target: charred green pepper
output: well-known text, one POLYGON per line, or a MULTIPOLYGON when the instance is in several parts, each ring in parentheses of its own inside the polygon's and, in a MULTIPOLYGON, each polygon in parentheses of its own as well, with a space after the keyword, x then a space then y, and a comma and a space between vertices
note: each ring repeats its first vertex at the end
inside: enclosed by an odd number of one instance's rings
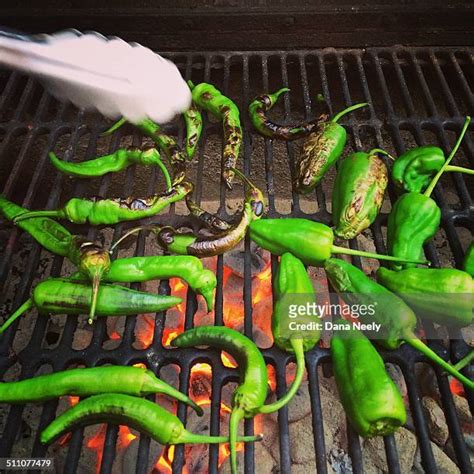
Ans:
POLYGON ((374 149, 367 153, 361 152, 353 153, 341 162, 338 169, 334 185, 332 197, 332 216, 335 227, 334 232, 337 236, 346 239, 351 239, 355 237, 372 224, 379 212, 382 205, 385 191, 388 181, 388 173, 384 162, 378 157, 377 153, 387 154, 382 150, 374 149))
POLYGON ((338 113, 329 121, 321 123, 316 130, 307 137, 303 145, 302 156, 296 168, 296 174, 295 187, 298 192, 306 194, 315 188, 329 168, 335 163, 342 153, 346 142, 347 134, 345 129, 337 123, 339 119, 348 113, 366 106, 368 103, 360 103, 349 107, 338 113))
POLYGON ((447 269, 411 268, 395 272, 381 266, 377 272, 377 279, 384 286, 401 297, 420 317, 444 324, 461 327, 470 325, 473 319, 474 299, 474 283, 472 277, 465 272, 455 269, 447 269))
POLYGON ((185 198, 186 195, 192 192, 193 187, 190 182, 184 182, 174 186, 168 191, 160 194, 156 194, 144 199, 131 197, 110 199, 98 198, 85 199, 73 198, 68 201, 63 208, 56 210, 30 211, 21 215, 14 219, 14 223, 22 222, 24 220, 39 217, 52 217, 69 220, 71 222, 79 224, 83 224, 88 222, 93 225, 105 225, 116 224, 120 222, 140 219, 153 216, 171 204, 185 198))
MULTIPOLYGON (((451 153, 445 163, 432 180, 423 194, 412 192, 404 194, 396 201, 389 215, 387 227, 387 245, 389 253, 395 256, 413 260, 421 257, 424 244, 433 238, 439 228, 441 217, 441 211, 437 204, 430 196, 436 184, 457 151, 470 123, 470 116, 466 118, 462 131, 451 153)), ((395 270, 415 265, 407 263, 402 265, 398 264, 391 265, 395 270)))
POLYGON ((272 94, 263 94, 256 97, 250 104, 248 108, 250 118, 255 128, 263 135, 268 137, 281 139, 289 141, 304 137, 314 131, 321 123, 327 119, 327 116, 322 116, 316 119, 303 124, 292 126, 286 126, 274 123, 266 117, 266 113, 276 104, 280 95, 285 92, 289 92, 291 90, 285 87, 272 94))
POLYGON ((233 248, 244 238, 250 223, 261 218, 264 211, 264 198, 262 192, 256 187, 243 175, 237 170, 233 171, 249 185, 246 193, 243 212, 238 222, 226 231, 214 236, 197 236, 192 233, 182 233, 170 226, 161 227, 159 226, 144 226, 135 228, 126 233, 115 243, 113 247, 117 246, 122 241, 130 235, 142 230, 149 230, 156 234, 159 245, 168 252, 180 255, 193 255, 199 257, 208 257, 221 254, 233 248))
POLYGON ((198 142, 202 132, 203 122, 201 112, 196 104, 192 103, 190 107, 183 115, 186 127, 186 133, 185 148, 187 155, 188 159, 191 160, 195 153, 198 142))
POLYGON ((332 258, 327 261, 324 267, 328 278, 332 286, 348 304, 364 305, 372 308, 372 311, 360 312, 359 319, 366 324, 376 324, 380 326, 375 342, 385 348, 391 350, 395 349, 405 342, 419 351, 469 388, 474 388, 474 382, 463 375, 426 345, 414 334, 417 322, 415 313, 400 297, 394 294, 383 286, 369 278, 363 271, 343 260, 332 258))
POLYGON ((212 85, 207 83, 201 83, 195 86, 191 81, 187 81, 193 93, 192 94, 193 103, 210 113, 222 121, 224 141, 223 154, 223 171, 222 176, 229 188, 232 188, 232 184, 234 176, 234 171, 239 155, 242 142, 242 129, 240 121, 240 115, 238 107, 232 100, 225 96, 216 88, 212 85))
POLYGON ((367 337, 344 320, 337 320, 331 340, 331 351, 334 375, 342 405, 351 424, 359 435, 366 438, 377 436, 385 436, 393 433, 401 426, 405 424, 407 416, 403 399, 397 387, 386 371, 383 360, 375 348, 367 337))

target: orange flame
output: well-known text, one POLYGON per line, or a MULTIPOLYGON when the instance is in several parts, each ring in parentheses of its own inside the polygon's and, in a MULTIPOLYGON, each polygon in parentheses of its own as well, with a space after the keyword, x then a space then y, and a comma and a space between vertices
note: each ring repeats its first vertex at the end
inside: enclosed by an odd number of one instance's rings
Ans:
POLYGON ((273 365, 268 364, 267 366, 268 380, 268 384, 271 390, 271 391, 275 392, 276 388, 276 373, 275 369, 273 365))
POLYGON ((164 448, 163 452, 155 464, 154 468, 158 473, 163 474, 172 474, 172 463, 174 459, 175 450, 175 446, 171 445, 164 448))
POLYGON ((106 433, 106 424, 102 424, 94 436, 89 439, 86 444, 86 447, 96 452, 96 468, 95 473, 99 474, 103 456, 103 450, 106 433))
POLYGON ((162 342, 163 346, 168 347, 171 345, 171 341, 177 337, 182 331, 181 331, 174 329, 164 328, 163 333, 162 342))
POLYGON ((137 436, 133 434, 127 426, 120 425, 119 429, 118 438, 118 444, 121 449, 123 449, 127 448, 130 444, 132 442, 136 439, 137 439, 137 436))
POLYGON ((109 336, 109 339, 114 340, 119 340, 123 337, 115 330, 111 332, 109 336))

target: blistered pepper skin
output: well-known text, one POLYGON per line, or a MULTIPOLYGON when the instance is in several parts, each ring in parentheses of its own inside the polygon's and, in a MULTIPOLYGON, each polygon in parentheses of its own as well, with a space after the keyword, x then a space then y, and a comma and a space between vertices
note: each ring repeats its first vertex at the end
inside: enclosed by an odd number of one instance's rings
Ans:
MULTIPOLYGON (((360 436, 368 438, 379 435, 384 436, 391 434, 406 423, 407 417, 404 402, 398 389, 387 373, 382 358, 366 336, 354 329, 336 330, 333 334, 331 341, 331 352, 333 364, 333 371, 342 405, 351 424, 360 436)), ((336 321, 341 324, 348 324, 343 321, 336 321)))
POLYGON ((394 161, 392 169, 392 180, 399 190, 409 192, 415 192, 420 193, 424 191, 429 184, 433 175, 441 169, 445 162, 445 157, 442 149, 429 145, 411 149, 401 155, 394 161))
POLYGON ((352 154, 341 162, 335 180, 332 199, 332 212, 333 222, 335 226, 334 233, 338 236, 345 239, 352 239, 370 226, 377 216, 382 205, 385 191, 388 181, 388 173, 384 162, 374 153, 357 152, 352 154))
MULTIPOLYGON (((389 254, 398 257, 412 260, 419 259, 422 254, 424 244, 432 239, 436 233, 439 227, 441 219, 441 211, 435 201, 429 197, 422 194, 411 192, 402 195, 395 203, 388 217, 387 234, 387 244, 389 254)), ((396 270, 403 268, 414 267, 414 264, 404 263, 394 263, 390 266, 396 270)))
POLYGON ((471 324, 473 320, 474 296, 474 285, 472 277, 467 273, 457 269, 411 268, 395 272, 381 266, 377 272, 377 280, 387 288, 400 296, 421 317, 442 324, 461 327, 471 324))
POLYGON ((297 166, 295 186, 298 192, 306 194, 313 190, 331 166, 335 163, 342 153, 347 139, 347 132, 342 126, 335 122, 324 122, 312 133, 307 137, 303 145, 302 153, 302 157, 297 166))

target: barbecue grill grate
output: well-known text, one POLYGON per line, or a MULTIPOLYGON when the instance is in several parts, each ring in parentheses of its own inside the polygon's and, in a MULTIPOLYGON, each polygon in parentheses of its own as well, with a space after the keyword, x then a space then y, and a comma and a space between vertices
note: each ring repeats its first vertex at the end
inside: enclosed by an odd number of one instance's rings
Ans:
MULTIPOLYGON (((339 50, 331 49, 289 52, 241 52, 172 53, 167 55, 179 65, 186 79, 211 82, 236 101, 240 108, 244 127, 243 170, 267 191, 270 217, 282 217, 281 198, 292 199, 291 216, 306 217, 330 223, 330 211, 327 206, 329 190, 320 185, 307 201, 291 191, 290 180, 283 175, 291 173, 297 154, 295 143, 284 144, 285 162, 276 162, 274 150, 281 145, 259 137, 251 130, 245 107, 258 92, 289 86, 293 91, 283 99, 282 117, 290 122, 319 114, 322 106, 314 100, 318 93, 324 94, 330 114, 358 101, 368 101, 371 107, 346 118, 350 147, 368 149, 369 143, 399 153, 403 152, 409 139, 419 144, 438 143, 445 151, 449 150, 468 113, 474 111, 472 49, 394 47, 359 50, 339 50), (264 154, 256 161, 254 149, 263 144, 264 154)), ((27 207, 57 207, 64 197, 87 195, 87 184, 77 180, 72 183, 47 166, 47 151, 56 148, 66 149, 70 159, 81 146, 87 159, 95 156, 101 143, 99 135, 106 125, 100 117, 80 112, 54 101, 33 81, 14 72, 1 75, 3 90, 0 97, 0 188, 7 197, 27 207)), ((153 343, 146 349, 132 349, 135 317, 127 318, 121 345, 112 350, 104 350, 101 345, 106 335, 105 320, 96 321, 91 344, 80 352, 71 348, 77 324, 76 317, 68 317, 58 344, 52 350, 41 347, 47 326, 46 318, 38 318, 28 344, 17 354, 10 353, 14 332, 10 331, 0 342, 0 366, 2 373, 18 361, 21 365, 21 378, 33 376, 41 365, 49 363, 55 372, 75 363, 91 366, 106 362, 121 364, 144 362, 155 372, 171 362, 180 366, 180 389, 187 393, 191 366, 203 360, 212 366, 211 434, 218 434, 221 389, 227 382, 236 380, 234 372, 222 366, 218 353, 204 350, 167 350, 161 344, 165 318, 161 312, 156 317, 153 343)), ((453 174, 444 178, 434 194, 443 211, 442 223, 453 264, 460 267, 463 256, 462 236, 474 230, 473 179, 453 174)), ((420 397, 419 385, 414 375, 414 363, 424 360, 407 346, 384 355, 385 360, 399 365, 404 375, 424 469, 428 472, 437 472, 420 397)), ((328 360, 328 349, 316 348, 306 356, 311 400, 314 443, 318 472, 326 472, 327 467, 319 389, 319 367, 328 360)), ((217 192, 220 216, 228 217, 225 204, 227 192, 224 185, 206 183, 208 163, 204 143, 221 131, 217 123, 206 121, 196 167, 191 174, 196 186, 195 197, 198 202, 217 192)), ((434 369, 458 465, 462 472, 470 472, 471 466, 447 379, 434 369)), ((5 301, 6 290, 0 297, 5 315, 27 298, 33 281, 39 269, 41 248, 34 244, 16 290, 14 301, 5 301)), ((0 456, 10 455, 19 430, 23 407, 14 407, 9 410, 0 444, 0 456)), ((250 242, 245 242, 243 297, 246 335, 252 335, 251 266, 250 242)), ((278 415, 281 472, 291 472, 288 413, 284 408, 278 415)), ((275 367, 278 395, 286 390, 285 371, 292 358, 273 347, 263 351, 267 362, 275 367)), ((7 286, 19 232, 8 225, 2 226, 9 231, 0 266, 0 280, 7 286)), ((100 473, 111 472, 118 429, 108 426, 100 473)), ((77 430, 68 444, 67 472, 75 472, 81 455, 83 430, 77 430)), ((219 256, 217 264, 218 286, 216 296, 215 324, 223 325, 223 301, 222 286, 225 256, 219 256)), ((363 472, 362 451, 358 436, 348 427, 349 449, 354 472, 363 472)), ((388 467, 391 473, 401 472, 395 437, 389 436, 384 439, 388 467)), ((149 462, 149 438, 140 436, 136 472, 145 473, 149 462)), ((371 228, 376 250, 384 253, 385 211, 371 228)), ((467 165, 474 166, 473 136, 467 135, 456 161, 465 160, 467 165)), ((195 295, 188 291, 184 328, 191 328, 197 305, 195 295)), ((54 417, 57 402, 44 404, 39 425, 43 427, 54 417)), ((245 472, 257 472, 252 444, 245 447, 245 472)), ((137 170, 130 168, 126 172, 121 194, 126 195, 132 191, 137 170)), ((100 178, 99 193, 112 196, 115 177, 100 178)), ((175 449, 174 472, 181 472, 184 464, 184 448, 180 446, 175 449)), ((218 447, 210 446, 209 472, 218 471, 218 447)), ((455 358, 463 355, 467 348, 462 340, 451 342, 450 349, 455 358)), ((432 242, 426 246, 427 255, 436 267, 440 264, 438 250, 432 242)), ((152 173, 141 192, 152 193, 157 184, 157 173, 152 173)), ((29 456, 43 457, 47 450, 36 440, 29 456)), ((63 260, 57 256, 49 273, 54 276, 61 275, 63 260)), ((126 133, 121 129, 110 141, 109 150, 115 150, 126 133)), ((146 255, 145 236, 138 238, 135 255, 146 255)), ((98 235, 97 229, 78 228, 92 240, 98 235)), ((184 129, 181 124, 168 129, 182 138, 184 129)), ((185 221, 172 206, 169 218, 185 221)), ((114 231, 114 239, 121 235, 125 226, 118 224, 114 231)), ((181 403, 177 413, 184 421, 186 410, 181 403)), ((253 433, 252 421, 245 422, 246 433, 253 433)), ((133 134, 133 145, 141 145, 141 136, 133 134)), ((160 292, 169 292, 168 283, 162 282, 160 292)), ((471 392, 468 397, 472 411, 473 399, 471 392)), ((357 241, 350 241, 350 246, 357 249, 357 241)), ((439 344, 433 342, 433 347, 443 351, 439 344)), ((450 335, 460 340, 460 332, 450 335)))

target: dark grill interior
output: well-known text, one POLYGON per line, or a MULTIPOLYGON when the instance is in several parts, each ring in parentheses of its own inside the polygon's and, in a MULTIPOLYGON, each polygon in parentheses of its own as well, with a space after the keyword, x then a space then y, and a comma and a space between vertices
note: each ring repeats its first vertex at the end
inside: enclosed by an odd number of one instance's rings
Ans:
MULTIPOLYGON (((187 80, 211 82, 239 104, 244 127, 243 170, 267 193, 270 218, 288 215, 306 217, 331 224, 329 197, 333 177, 328 177, 315 193, 303 199, 291 190, 290 176, 298 155, 298 145, 266 141, 251 129, 246 111, 247 104, 258 93, 288 86, 292 89, 274 115, 289 123, 314 116, 326 109, 314 100, 319 92, 324 95, 330 114, 356 102, 367 101, 370 107, 344 119, 349 135, 345 155, 355 149, 368 149, 377 146, 398 154, 414 144, 435 143, 448 153, 467 113, 474 111, 472 50, 459 48, 400 48, 341 50, 330 49, 289 52, 241 52, 169 53, 169 57, 179 65, 187 80), (283 205, 292 200, 291 210, 283 205)), ((109 140, 98 136, 107 125, 100 116, 84 113, 58 103, 44 92, 37 83, 16 73, 3 72, 1 76, 0 117, 0 190, 6 197, 28 208, 56 208, 71 196, 151 194, 159 183, 158 173, 145 173, 132 167, 120 177, 108 176, 90 183, 61 176, 49 165, 47 152, 53 150, 74 160, 86 159, 114 150, 125 143, 140 145, 142 138, 130 127, 122 129, 109 140)), ((212 365, 212 392, 210 434, 217 434, 220 426, 219 411, 222 386, 237 380, 235 371, 223 366, 218 353, 207 350, 168 350, 161 343, 166 321, 164 313, 155 316, 154 340, 147 349, 132 348, 136 317, 127 318, 120 346, 106 351, 102 345, 107 336, 105 319, 96 321, 89 347, 79 350, 72 349, 78 318, 70 315, 54 348, 45 348, 43 341, 48 331, 48 318, 38 318, 27 344, 17 353, 11 351, 14 329, 0 340, 0 369, 2 373, 18 362, 21 367, 21 378, 33 376, 40 366, 50 365, 55 372, 74 364, 92 366, 105 363, 128 364, 142 362, 157 373, 169 363, 180 365, 180 389, 187 393, 191 367, 200 361, 212 365)), ((443 178, 435 193, 436 200, 442 207, 442 238, 426 246, 426 254, 435 266, 460 265, 474 229, 473 178, 451 173, 443 178)), ((3 318, 27 298, 32 284, 40 278, 64 274, 63 260, 57 256, 46 271, 40 266, 42 250, 36 243, 32 244, 16 287, 11 289, 12 266, 22 233, 5 223, 0 228, 4 245, 0 267, 0 281, 4 282, 0 300, 3 318)), ((222 217, 230 216, 225 203, 229 194, 210 167, 220 156, 220 123, 206 121, 196 165, 190 165, 190 176, 196 186, 196 201, 215 201, 222 217)), ((420 386, 415 374, 415 363, 424 360, 407 346, 383 355, 386 360, 399 365, 404 375, 423 466, 426 472, 436 472, 436 464, 430 444, 427 425, 420 399, 420 386)), ((328 365, 328 349, 318 347, 306 356, 311 402, 314 444, 318 472, 328 472, 319 391, 320 377, 329 374, 328 370, 318 371, 318 367, 328 365)), ((464 472, 470 472, 471 466, 447 379, 438 369, 434 369, 458 467, 464 472)), ((243 302, 245 335, 252 336, 252 294, 250 241, 245 241, 243 302)), ((0 455, 9 456, 20 429, 23 407, 13 407, 8 412, 0 444, 0 455)), ((286 366, 293 358, 273 347, 263 351, 266 361, 276 368, 277 395, 286 391, 286 366)), ((286 407, 278 415, 281 472, 291 472, 288 414, 286 407)), ((108 426, 100 473, 112 472, 118 427, 108 426)), ((389 198, 369 234, 378 252, 385 253, 384 237, 389 198)), ((81 455, 83 430, 77 430, 68 444, 67 472, 75 472, 81 455)), ((216 294, 215 325, 223 325, 223 274, 226 255, 217 260, 218 285, 216 294)), ((348 427, 349 449, 354 472, 363 472, 361 444, 355 433, 348 427)), ((399 456, 394 436, 384 438, 386 459, 391 473, 400 472, 399 456)), ((474 167, 473 134, 469 132, 454 163, 474 167)), ((148 470, 150 439, 141 435, 135 472, 144 473, 148 470)), ((454 361, 466 354, 467 346, 459 332, 453 332, 449 350, 454 361)), ((188 290, 186 305, 185 328, 192 327, 197 304, 195 295, 188 290)), ((188 223, 186 217, 173 205, 169 215, 152 218, 152 222, 188 223)), ((42 410, 39 427, 45 427, 55 415, 58 402, 48 402, 42 410)), ((252 444, 245 447, 245 472, 259 472, 252 444)), ((173 463, 174 472, 181 472, 184 464, 184 447, 177 446, 173 463)), ((218 472, 218 446, 210 446, 209 472, 218 472)), ((37 439, 27 456, 42 457, 48 452, 37 439)), ((134 255, 147 254, 145 235, 139 235, 134 255)), ((76 226, 73 231, 85 233, 93 240, 99 235, 98 229, 76 226)), ((168 130, 183 138, 183 124, 176 122, 168 130)), ((112 237, 115 241, 124 231, 125 225, 116 225, 112 237)), ((186 408, 180 403, 177 414, 185 421, 186 408)), ((438 341, 431 346, 446 355, 446 350, 438 341)), ((246 434, 253 433, 253 422, 246 420, 246 434)), ((159 292, 169 292, 168 282, 161 282, 159 292)), ((241 188, 232 192, 231 197, 241 196, 241 188)), ((358 239, 348 244, 354 249, 360 244, 358 239)), ((467 393, 472 412, 473 394, 467 393)), ((395 195, 392 188, 388 196, 392 201, 395 195)), ((275 271, 276 260, 273 256, 272 267, 275 271)))

